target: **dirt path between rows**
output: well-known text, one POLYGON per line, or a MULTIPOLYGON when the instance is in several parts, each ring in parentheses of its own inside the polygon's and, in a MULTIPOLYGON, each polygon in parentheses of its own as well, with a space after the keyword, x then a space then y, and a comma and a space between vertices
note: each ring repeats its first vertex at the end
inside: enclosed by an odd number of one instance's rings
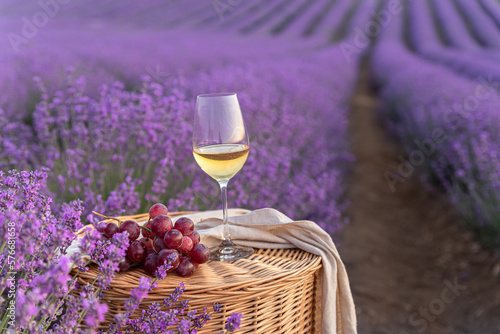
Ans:
POLYGON ((399 163, 397 157, 401 152, 378 123, 375 114, 376 100, 368 85, 366 66, 364 66, 352 104, 351 121, 352 150, 356 158, 348 195, 351 205, 348 215, 351 221, 340 235, 341 244, 339 250, 347 268, 357 310, 359 333, 409 334, 418 333, 489 334, 500 333, 500 264, 498 258, 475 242, 471 234, 459 225, 458 218, 444 200, 426 191, 415 175, 402 184, 398 184, 395 193, 391 192, 383 176, 385 171, 396 171, 399 163))

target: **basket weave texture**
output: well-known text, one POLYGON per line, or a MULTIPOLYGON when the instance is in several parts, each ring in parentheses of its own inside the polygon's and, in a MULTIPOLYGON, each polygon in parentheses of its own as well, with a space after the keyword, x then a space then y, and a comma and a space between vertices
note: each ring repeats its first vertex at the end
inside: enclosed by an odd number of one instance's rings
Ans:
MULTIPOLYGON (((214 303, 222 304, 222 312, 216 314, 198 333, 215 333, 224 329, 224 320, 235 311, 243 314, 241 329, 238 333, 315 333, 320 295, 319 272, 322 266, 320 257, 298 249, 256 249, 251 257, 230 263, 211 261, 198 267, 194 275, 187 278, 180 277, 174 273, 169 273, 166 279, 158 282, 158 288, 149 293, 149 297, 145 299, 134 315, 139 316, 142 309, 146 309, 152 302, 162 303, 182 281, 186 287, 182 300, 188 299, 190 307, 196 309, 200 312, 206 307, 211 310, 214 303)), ((109 311, 106 317, 105 326, 109 325, 114 315, 123 311, 124 301, 130 297, 130 291, 138 285, 140 276, 147 276, 140 267, 124 273, 118 273, 112 282, 110 290, 104 292, 103 300, 109 305, 109 311)), ((79 284, 91 283, 98 273, 96 265, 92 265, 88 272, 79 274, 79 284)), ((121 217, 126 219, 147 220, 147 215, 121 217)), ((170 216, 178 216, 186 213, 174 213, 170 216)))

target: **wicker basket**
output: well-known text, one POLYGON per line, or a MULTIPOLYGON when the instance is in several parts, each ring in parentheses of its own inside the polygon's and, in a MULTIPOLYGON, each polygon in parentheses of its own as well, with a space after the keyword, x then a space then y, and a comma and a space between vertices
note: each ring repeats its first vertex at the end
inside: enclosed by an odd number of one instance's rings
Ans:
MULTIPOLYGON (((190 307, 200 311, 205 307, 211 309, 213 303, 220 303, 223 311, 215 315, 199 333, 215 333, 224 329, 224 320, 234 312, 242 312, 243 318, 240 333, 316 333, 318 308, 320 295, 319 272, 321 268, 321 257, 296 249, 256 249, 254 254, 248 258, 229 263, 211 261, 199 267, 193 276, 184 279, 171 272, 165 280, 158 282, 159 287, 149 294, 149 298, 142 303, 140 308, 145 309, 153 302, 161 302, 183 281, 186 289, 182 299, 188 299, 190 307)), ((110 290, 104 292, 103 300, 108 304, 110 310, 107 315, 106 326, 110 323, 114 315, 123 311, 124 300, 129 298, 131 289, 137 287, 140 277, 146 275, 142 269, 138 268, 131 271, 117 274, 111 285, 110 290)), ((84 284, 93 281, 98 272, 96 266, 91 266, 88 272, 79 274, 79 283, 84 284)), ((145 221, 145 215, 125 217, 145 221)), ((174 216, 186 213, 178 213, 174 216)))

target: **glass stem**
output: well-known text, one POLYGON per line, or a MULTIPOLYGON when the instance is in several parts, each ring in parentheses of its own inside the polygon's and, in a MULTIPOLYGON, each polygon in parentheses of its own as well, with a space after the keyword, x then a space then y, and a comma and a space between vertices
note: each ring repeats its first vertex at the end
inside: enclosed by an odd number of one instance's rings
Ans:
POLYGON ((223 243, 231 243, 230 237, 229 226, 228 218, 227 205, 227 189, 228 181, 230 180, 219 180, 220 190, 221 188, 221 196, 223 215, 223 223, 224 227, 223 238, 223 243))

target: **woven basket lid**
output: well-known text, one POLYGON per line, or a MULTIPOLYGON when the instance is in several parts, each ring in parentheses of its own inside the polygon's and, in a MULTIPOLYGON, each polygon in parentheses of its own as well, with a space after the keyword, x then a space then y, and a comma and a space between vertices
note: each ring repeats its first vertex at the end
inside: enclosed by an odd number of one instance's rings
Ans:
MULTIPOLYGON (((320 290, 319 283, 319 271, 322 266, 320 257, 298 249, 256 249, 254 254, 248 258, 229 263, 213 261, 200 265, 191 277, 183 278, 174 273, 169 273, 166 279, 158 282, 158 288, 149 293, 149 297, 141 303, 140 310, 145 309, 154 302, 161 304, 182 281, 186 285, 182 299, 188 299, 190 307, 196 309, 200 312, 206 307, 211 310, 214 303, 222 304, 222 312, 217 314, 197 333, 215 333, 224 329, 224 319, 236 311, 243 314, 241 330, 237 333, 312 333, 317 324, 318 302, 320 290)), ((124 301, 130 297, 130 291, 139 285, 139 277, 148 275, 140 267, 124 273, 117 273, 108 291, 104 291, 103 301, 110 307, 105 322, 106 327, 112 320, 114 315, 123 311, 124 301)), ((98 273, 97 266, 91 265, 88 272, 80 273, 78 280, 80 284, 91 283, 98 273)), ((132 218, 139 220, 145 215, 122 217, 127 219, 132 218)), ((140 311, 136 311, 135 315, 139 316, 140 311)))

